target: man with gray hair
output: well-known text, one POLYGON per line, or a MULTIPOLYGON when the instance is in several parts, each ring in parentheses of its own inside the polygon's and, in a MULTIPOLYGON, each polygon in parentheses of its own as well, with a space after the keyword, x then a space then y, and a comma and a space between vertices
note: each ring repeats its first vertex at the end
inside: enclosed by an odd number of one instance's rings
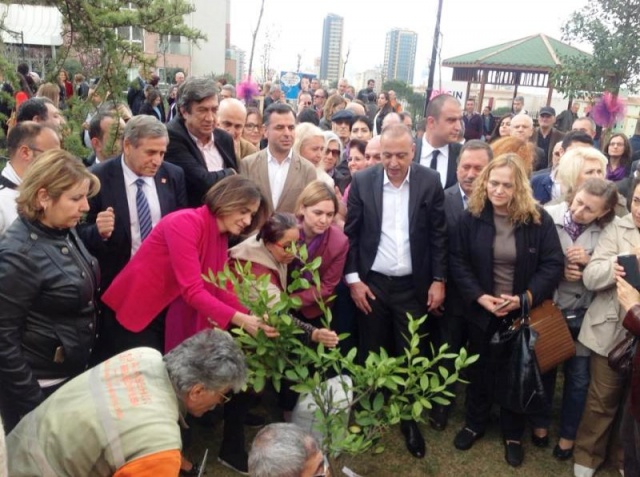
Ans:
POLYGON ((199 207, 206 192, 216 183, 223 178, 236 173, 237 169, 237 160, 235 155, 233 138, 224 130, 217 128, 218 120, 217 115, 219 106, 218 91, 213 79, 201 77, 189 77, 179 87, 176 101, 178 114, 167 126, 170 141, 166 153, 166 160, 182 168, 184 172, 187 187, 188 203, 189 207, 199 207))
POLYGON ((74 378, 23 419, 7 438, 9 461, 9 474, 16 477, 37 475, 48 476, 178 476, 181 469, 181 425, 185 411, 197 417, 228 400, 230 393, 239 391, 246 381, 247 370, 243 353, 229 334, 218 330, 205 330, 186 340, 163 357, 159 351, 147 348, 137 348, 122 353, 74 378))
POLYGON ((239 160, 258 151, 257 148, 247 140, 242 137, 247 115, 247 111, 245 105, 239 100, 232 97, 221 102, 218 113, 219 124, 221 128, 230 134, 233 138, 236 157, 239 160))
POLYGON ((328 464, 317 443, 313 436, 294 424, 288 423, 275 423, 265 427, 255 436, 249 456, 249 476, 254 477, 300 477, 329 476, 328 464))
POLYGON ((263 110, 266 111, 269 106, 274 103, 282 102, 282 91, 279 85, 271 85, 268 95, 265 97, 263 110))
POLYGON ((236 89, 233 85, 229 84, 224 84, 226 85, 223 85, 220 91, 220 101, 231 98, 236 98, 236 89))
POLYGON ((517 96, 513 99, 512 106, 512 111, 513 115, 517 115, 522 114, 528 115, 528 111, 524 109, 524 97, 522 96, 517 96))
MULTIPOLYGON (((139 115, 133 117, 126 125, 124 131, 123 152, 120 156, 92 167, 91 171, 99 178, 102 186, 100 192, 89 201, 90 209, 85 222, 77 229, 87 248, 98 261, 101 269, 101 290, 106 290, 114 278, 126 265, 161 218, 174 211, 187 206, 184 172, 178 167, 163 161, 168 142, 166 126, 153 116, 139 115)), ((120 325, 109 308, 102 305, 103 319, 95 353, 97 361, 111 357, 125 350, 140 346, 148 346, 162 351, 164 347, 164 323, 162 317, 158 318, 146 329, 139 333, 130 332, 120 325)))
MULTIPOLYGON (((533 121, 529 115, 525 114, 518 114, 512 118, 510 125, 510 136, 520 139, 526 142, 530 142, 534 132, 533 121)), ((533 171, 537 171, 546 168, 548 163, 547 157, 543 149, 534 145, 536 152, 536 158, 534 158, 533 171)))

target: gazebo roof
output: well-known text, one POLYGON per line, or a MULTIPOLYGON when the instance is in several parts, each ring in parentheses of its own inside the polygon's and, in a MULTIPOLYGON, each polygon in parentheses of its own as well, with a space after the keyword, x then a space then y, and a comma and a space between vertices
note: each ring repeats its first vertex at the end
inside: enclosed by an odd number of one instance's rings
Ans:
POLYGON ((561 56, 592 56, 587 53, 544 34, 537 34, 497 45, 447 59, 442 62, 442 66, 458 68, 475 68, 504 69, 537 72, 548 72, 561 63, 561 56))

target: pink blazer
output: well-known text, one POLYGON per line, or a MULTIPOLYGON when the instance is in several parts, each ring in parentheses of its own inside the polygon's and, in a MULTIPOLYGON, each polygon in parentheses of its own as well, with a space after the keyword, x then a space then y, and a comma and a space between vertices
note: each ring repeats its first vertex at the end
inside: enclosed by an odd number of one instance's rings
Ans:
POLYGON ((166 349, 170 350, 185 339, 202 330, 211 327, 210 319, 221 328, 227 328, 233 315, 238 311, 245 312, 236 297, 231 293, 204 282, 201 276, 211 270, 216 273, 222 270, 227 259, 227 236, 219 232, 216 219, 205 206, 195 209, 185 209, 169 214, 159 222, 128 264, 115 279, 102 297, 103 302, 115 311, 117 320, 128 330, 138 332, 144 329, 165 307, 170 306, 166 318, 166 349))

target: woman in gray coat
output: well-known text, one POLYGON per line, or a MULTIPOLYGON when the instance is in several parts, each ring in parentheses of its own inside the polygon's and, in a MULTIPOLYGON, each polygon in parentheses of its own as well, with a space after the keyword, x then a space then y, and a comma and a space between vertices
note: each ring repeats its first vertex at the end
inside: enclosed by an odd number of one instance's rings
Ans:
MULTIPOLYGON (((580 329, 585 313, 593 298, 593 293, 585 288, 582 278, 582 272, 589 262, 599 239, 602 230, 615 216, 614 210, 617 202, 617 190, 614 184, 598 178, 593 178, 585 181, 561 203, 549 206, 545 208, 554 221, 565 258, 565 268, 563 277, 554 295, 554 301, 562 311, 575 339, 580 329)), ((573 446, 584 407, 589 384, 589 349, 576 341, 576 356, 563 363, 564 384, 559 435, 560 439, 553 452, 554 456, 561 460, 569 459, 573 454, 573 446)))

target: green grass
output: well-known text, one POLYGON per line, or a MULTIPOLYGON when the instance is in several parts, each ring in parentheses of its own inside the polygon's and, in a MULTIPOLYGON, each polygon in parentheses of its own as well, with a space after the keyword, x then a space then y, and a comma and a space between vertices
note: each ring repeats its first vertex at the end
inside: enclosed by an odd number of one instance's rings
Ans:
MULTIPOLYGON (((538 449, 531 444, 528 429, 524 437, 525 461, 519 469, 510 468, 504 460, 504 454, 497 421, 493 422, 484 438, 477 441, 471 450, 464 452, 456 450, 453 445, 454 434, 463 426, 462 406, 457 405, 450 418, 448 428, 442 432, 435 431, 427 424, 422 424, 421 428, 427 444, 427 456, 423 459, 415 459, 406 450, 403 437, 397 427, 390 429, 383 439, 385 450, 381 455, 365 454, 357 456, 343 456, 338 461, 339 468, 345 465, 363 477, 423 477, 427 476, 458 477, 472 476, 477 477, 514 476, 529 477, 573 476, 572 461, 559 462, 550 454, 557 439, 557 427, 551 428, 551 446, 547 449, 538 449)), ((194 427, 193 446, 189 453, 197 460, 201 459, 205 448, 209 448, 208 476, 223 477, 232 477, 238 474, 220 465, 217 461, 217 456, 223 424, 219 422, 212 428, 194 427)), ((275 422, 277 412, 272 404, 272 398, 267 395, 258 411, 267 417, 269 421, 275 422)), ((597 473, 597 477, 618 477, 618 472, 609 465, 597 473)), ((560 391, 558 388, 554 410, 554 424, 558 423, 558 411, 560 391)), ((247 428, 247 441, 248 447, 256 431, 247 428)), ((344 475, 334 470, 334 477, 344 475)), ((558 379, 560 386, 563 379, 558 379)))

